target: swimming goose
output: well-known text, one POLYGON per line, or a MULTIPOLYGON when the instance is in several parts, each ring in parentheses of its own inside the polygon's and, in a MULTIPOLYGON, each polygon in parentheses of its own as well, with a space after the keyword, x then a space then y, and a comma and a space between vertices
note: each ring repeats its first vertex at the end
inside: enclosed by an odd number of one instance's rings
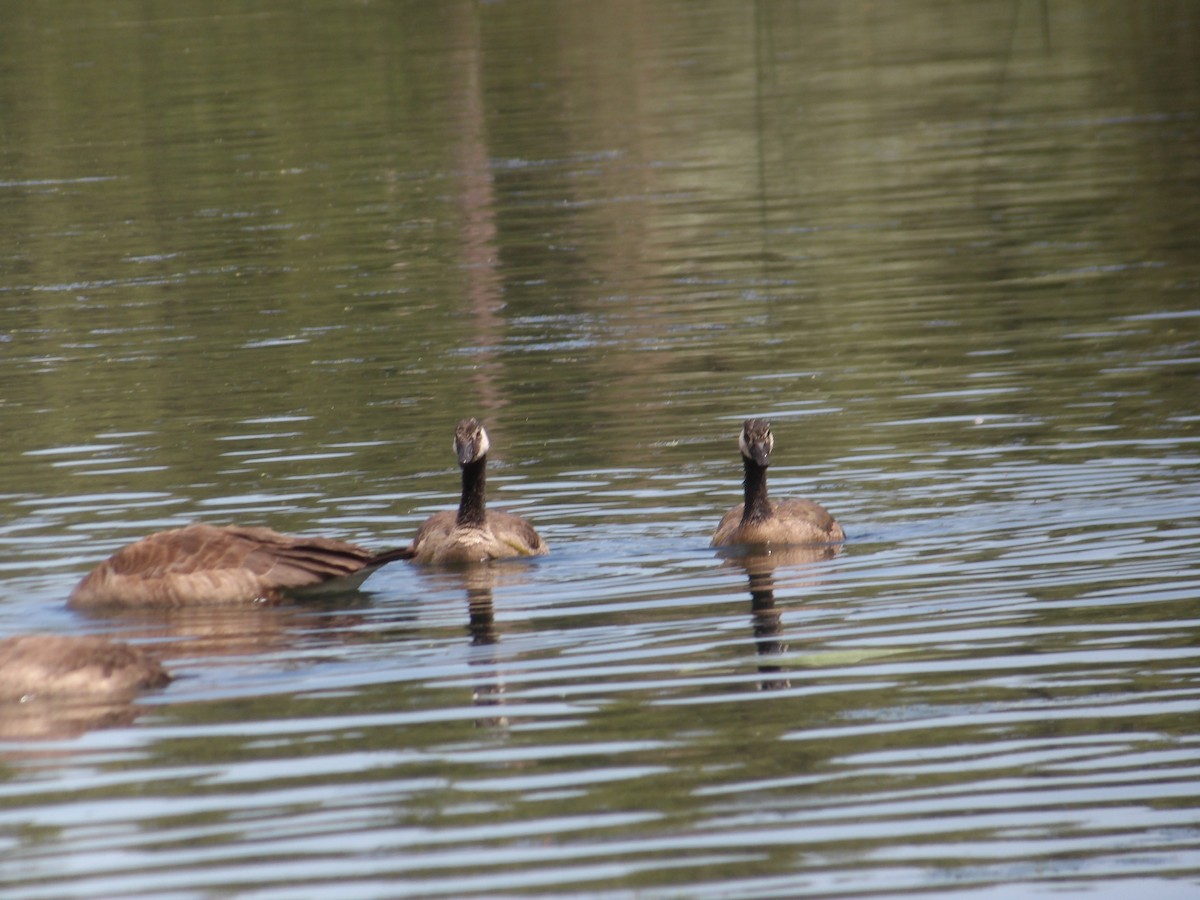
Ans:
POLYGON ((288 536, 264 527, 220 526, 196 523, 181 528, 155 533, 124 547, 85 576, 71 593, 68 605, 73 608, 163 608, 280 602, 289 594, 320 590, 353 590, 371 573, 387 562, 410 556, 408 547, 376 553, 351 543, 325 538, 288 536))
POLYGON ((0 701, 24 700, 33 697, 86 697, 98 700, 130 699, 138 690, 165 686, 171 679, 166 669, 151 655, 139 648, 97 636, 68 636, 41 634, 31 634, 0 639, 0 701))
POLYGON ((462 493, 458 510, 435 513, 422 524, 409 550, 414 561, 423 563, 460 564, 508 557, 545 555, 548 548, 531 524, 519 516, 501 511, 487 510, 485 502, 486 464, 490 443, 486 430, 476 418, 467 418, 456 424, 454 448, 462 473, 462 493))
POLYGON ((726 546, 742 544, 804 544, 837 542, 845 540, 844 530, 828 511, 813 501, 802 499, 769 500, 767 491, 766 474, 773 446, 773 439, 768 420, 752 418, 745 420, 739 439, 744 468, 744 501, 723 516, 713 536, 710 546, 726 546))

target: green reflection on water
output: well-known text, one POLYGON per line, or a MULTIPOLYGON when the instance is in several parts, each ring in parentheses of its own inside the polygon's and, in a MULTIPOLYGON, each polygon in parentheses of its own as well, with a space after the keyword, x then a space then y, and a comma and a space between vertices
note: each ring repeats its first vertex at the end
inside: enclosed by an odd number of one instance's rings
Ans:
MULTIPOLYGON (((1041 777, 1046 747, 1138 729, 1130 741, 1166 747, 1190 733, 1168 694, 1187 685, 1174 657, 1085 665, 1092 627, 1139 626, 1113 641, 1160 652, 1187 649, 1163 624, 1192 614, 1185 571, 1166 589, 1154 553, 1186 569, 1186 478, 1196 423, 1197 48, 1191 5, 726 3, 307 4, 284 11, 244 4, 213 16, 179 4, 8 4, 0 34, 0 213, 8 240, 0 250, 1 491, 9 572, 65 589, 105 542, 171 518, 228 518, 393 542, 458 490, 449 430, 467 412, 487 417, 498 457, 493 487, 549 529, 566 568, 636 556, 645 579, 580 587, 541 569, 521 602, 555 591, 608 611, 564 611, 501 630, 498 662, 428 679, 406 668, 385 684, 350 683, 338 697, 278 691, 165 703, 149 716, 149 767, 207 766, 204 775, 156 784, 162 802, 241 791, 203 777, 277 760, 294 764, 283 782, 330 790, 295 807, 308 813, 346 787, 378 784, 386 824, 479 825, 561 815, 648 814, 575 832, 577 844, 728 829, 778 816, 785 828, 847 796, 852 826, 878 797, 910 788, 935 809, 941 786, 975 790, 975 772, 952 756, 942 771, 860 767, 856 754, 893 752, 911 760, 961 741, 1027 740, 1036 762, 996 762, 989 777, 1041 777), (819 587, 793 583, 784 596, 782 635, 756 634, 754 617, 689 556, 737 494, 736 422, 748 413, 772 416, 779 442, 773 487, 826 499, 858 541, 819 587), (683 629, 691 617, 740 630, 723 641, 673 635, 681 656, 627 676, 607 657, 593 687, 533 716, 528 708, 582 675, 524 683, 503 673, 565 654, 538 633, 654 625, 683 629), (1081 653, 1017 682, 932 665, 1072 651, 1081 653), (876 605, 892 604, 901 636, 808 635, 810 603, 865 629, 876 605), (1134 722, 1054 716, 1100 685, 1148 704, 1134 722), (601 771, 627 765, 629 778, 503 791, 485 781, 601 771), (925 632, 974 609, 978 632, 939 642, 925 632), (297 722, 302 733, 252 737, 220 728, 297 722), (321 769, 331 757, 365 753, 366 771, 321 769), (340 725, 407 710, 429 721, 340 725), (1091 543, 1126 569, 1081 561, 1091 543), (468 752, 501 748, 516 758, 482 763, 468 752), (583 756, 544 757, 556 745, 585 747, 583 756)), ((325 651, 362 662, 370 617, 323 637, 284 611, 221 632, 254 665, 335 674, 325 651)), ((144 820, 169 847, 237 841, 234 810, 169 810, 144 820)), ((396 652, 467 654, 458 596, 446 620, 391 622, 380 643, 396 652)), ((796 871, 813 850, 778 842, 690 878, 796 871)), ((835 846, 855 862, 890 839, 847 834, 835 846)), ((678 883, 666 868, 604 882, 639 887, 678 883)), ((437 592, 393 577, 384 605, 437 592)), ((80 800, 139 796, 138 779, 80 794, 80 800)), ((177 632, 196 670, 223 657, 177 632)), ((946 842, 936 866, 955 872, 954 839, 946 842)), ((54 840, 55 830, 29 826, 24 843, 54 840)), ((1046 826, 1034 807, 1020 826, 1046 826)))

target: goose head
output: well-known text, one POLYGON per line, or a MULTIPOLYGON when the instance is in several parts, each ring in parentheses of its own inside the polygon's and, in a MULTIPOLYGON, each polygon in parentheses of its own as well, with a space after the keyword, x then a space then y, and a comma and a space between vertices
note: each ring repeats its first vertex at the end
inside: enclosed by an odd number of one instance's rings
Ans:
POLYGON ((482 424, 475 417, 461 420, 456 426, 454 442, 454 449, 460 466, 465 466, 478 461, 487 455, 490 445, 488 435, 482 424))
POLYGON ((742 431, 739 436, 739 447, 743 457, 761 467, 765 468, 770 465, 770 457, 773 447, 773 440, 770 423, 764 419, 749 418, 745 420, 742 431))

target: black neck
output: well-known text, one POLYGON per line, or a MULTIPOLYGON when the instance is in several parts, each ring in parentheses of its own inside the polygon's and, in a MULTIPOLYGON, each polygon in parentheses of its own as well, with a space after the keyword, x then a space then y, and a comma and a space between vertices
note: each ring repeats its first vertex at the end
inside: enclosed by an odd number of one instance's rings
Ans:
POLYGON ((462 526, 482 526, 486 520, 485 494, 486 478, 486 454, 476 460, 462 466, 462 493, 455 524, 462 526))
POLYGON ((771 508, 768 498, 766 478, 766 467, 760 465, 751 459, 743 457, 744 467, 744 505, 742 521, 747 522, 765 520, 771 516, 771 508))

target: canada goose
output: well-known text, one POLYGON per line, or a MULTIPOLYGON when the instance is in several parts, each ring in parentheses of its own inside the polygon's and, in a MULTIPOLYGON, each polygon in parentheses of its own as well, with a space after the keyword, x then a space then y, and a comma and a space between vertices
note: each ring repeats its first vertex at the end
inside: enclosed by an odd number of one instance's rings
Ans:
POLYGON ((124 547, 85 576, 71 594, 68 605, 74 608, 159 608, 237 604, 253 602, 280 603, 288 594, 311 592, 318 589, 349 590, 356 588, 370 573, 387 562, 410 556, 408 548, 375 553, 351 543, 324 538, 288 536, 263 527, 219 526, 197 523, 186 527, 155 533, 124 547))
POLYGON ((0 639, 0 700, 14 701, 34 697, 87 697, 99 700, 130 699, 138 690, 165 686, 172 679, 167 671, 153 656, 136 647, 97 636, 70 636, 31 634, 0 639))
POLYGON ((766 474, 773 445, 769 421, 754 418, 745 420, 739 439, 744 468, 744 501, 723 516, 712 538, 711 546, 725 546, 741 544, 806 544, 844 541, 845 532, 828 511, 815 502, 803 499, 770 500, 767 493, 766 474))
POLYGON ((531 524, 518 516, 506 512, 486 510, 485 502, 486 464, 490 442, 484 426, 475 418, 468 418, 457 423, 453 445, 462 471, 462 493, 458 510, 435 513, 422 524, 410 547, 411 557, 415 562, 459 564, 508 557, 545 555, 549 550, 531 524))

